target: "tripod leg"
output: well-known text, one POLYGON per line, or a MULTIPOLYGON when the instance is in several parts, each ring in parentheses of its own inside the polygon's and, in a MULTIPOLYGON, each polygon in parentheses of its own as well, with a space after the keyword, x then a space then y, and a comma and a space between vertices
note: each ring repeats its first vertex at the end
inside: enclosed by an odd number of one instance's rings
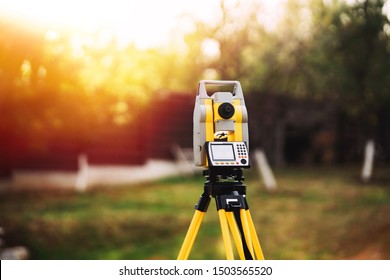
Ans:
POLYGON ((244 234, 246 243, 249 250, 251 254, 253 259, 255 259, 254 256, 253 246, 252 244, 251 233, 245 209, 240 209, 240 217, 244 234))
POLYGON ((259 241, 253 221, 250 214, 249 210, 250 209, 246 210, 246 214, 250 231, 250 233, 253 238, 253 246, 258 260, 263 260, 265 259, 262 251, 261 246, 259 241))
POLYGON ((232 233, 237 250, 238 253, 241 260, 245 260, 245 256, 242 242, 240 232, 234 217, 234 213, 232 212, 226 212, 226 216, 229 224, 230 229, 232 233))
POLYGON ((177 259, 180 260, 184 260, 188 259, 188 257, 193 245, 198 232, 204 216, 205 212, 199 211, 200 210, 195 210, 195 214, 194 215, 187 233, 183 243, 177 259))
POLYGON ((230 236, 227 219, 225 213, 226 215, 226 213, 224 209, 221 209, 217 211, 219 216, 221 227, 223 240, 226 253, 227 260, 234 260, 234 256, 231 241, 230 236))

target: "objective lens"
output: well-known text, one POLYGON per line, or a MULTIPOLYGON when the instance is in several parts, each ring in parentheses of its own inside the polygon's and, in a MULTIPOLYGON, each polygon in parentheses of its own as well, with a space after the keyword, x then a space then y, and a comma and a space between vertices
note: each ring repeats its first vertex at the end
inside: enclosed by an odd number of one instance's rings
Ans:
POLYGON ((230 103, 222 103, 218 108, 218 112, 220 116, 224 119, 228 119, 230 118, 234 115, 235 111, 235 110, 232 104, 230 103))

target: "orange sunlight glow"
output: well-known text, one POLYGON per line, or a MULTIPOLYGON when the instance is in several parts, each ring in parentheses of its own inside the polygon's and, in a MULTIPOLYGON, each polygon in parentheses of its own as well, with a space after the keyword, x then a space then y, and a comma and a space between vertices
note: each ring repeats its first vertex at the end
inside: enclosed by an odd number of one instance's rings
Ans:
MULTIPOLYGON (((153 0, 45 0, 0 0, 0 17, 9 19, 34 28, 42 28, 52 32, 47 35, 53 37, 58 29, 73 33, 93 33, 101 35, 101 44, 107 43, 111 38, 115 38, 119 47, 124 47, 133 42, 138 48, 142 49, 164 45, 178 37, 182 33, 191 31, 195 28, 191 19, 198 19, 210 23, 219 18, 218 9, 222 0, 199 0, 195 1, 169 0, 161 1, 153 0)), ((260 21, 269 30, 274 29, 279 18, 283 16, 282 8, 286 0, 250 0, 254 2, 259 2, 264 7, 260 21)), ((225 0, 225 5, 233 7, 239 0, 225 0)))
MULTIPOLYGON (((132 0, 112 0, 94 1, 86 0, 82 1, 76 0, 11 0, 0 0, 0 16, 36 28, 44 28, 48 30, 65 29, 72 32, 103 33, 103 41, 115 37, 119 46, 125 46, 130 43, 134 43, 138 48, 148 48, 167 43, 175 32, 189 31, 193 26, 182 16, 189 15, 204 19, 212 16, 212 12, 219 6, 219 1, 188 1, 172 0, 162 1, 144 0, 140 1, 132 0)), ((52 31, 48 36, 57 36, 52 31)))

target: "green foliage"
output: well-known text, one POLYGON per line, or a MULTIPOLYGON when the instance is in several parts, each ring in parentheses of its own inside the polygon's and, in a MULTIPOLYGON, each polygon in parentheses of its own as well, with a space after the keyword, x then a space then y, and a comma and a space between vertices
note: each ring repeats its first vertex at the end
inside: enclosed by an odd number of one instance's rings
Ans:
POLYGON ((330 78, 328 82, 330 91, 350 115, 366 120, 366 126, 375 127, 378 113, 389 105, 390 74, 389 70, 390 52, 389 48, 390 40, 388 29, 390 25, 389 19, 383 13, 384 0, 370 0, 362 2, 358 2, 352 6, 340 5, 339 9, 335 12, 330 26, 327 32, 320 34, 324 37, 320 47, 323 51, 328 62, 332 67, 330 78))

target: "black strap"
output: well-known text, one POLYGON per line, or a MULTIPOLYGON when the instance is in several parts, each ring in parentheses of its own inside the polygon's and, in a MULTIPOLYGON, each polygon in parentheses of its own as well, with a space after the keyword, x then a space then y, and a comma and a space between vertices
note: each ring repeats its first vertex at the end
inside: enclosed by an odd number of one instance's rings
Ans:
POLYGON ((233 211, 241 236, 245 258, 247 260, 252 260, 254 259, 248 248, 243 229, 240 214, 240 208, 235 208, 233 211))

